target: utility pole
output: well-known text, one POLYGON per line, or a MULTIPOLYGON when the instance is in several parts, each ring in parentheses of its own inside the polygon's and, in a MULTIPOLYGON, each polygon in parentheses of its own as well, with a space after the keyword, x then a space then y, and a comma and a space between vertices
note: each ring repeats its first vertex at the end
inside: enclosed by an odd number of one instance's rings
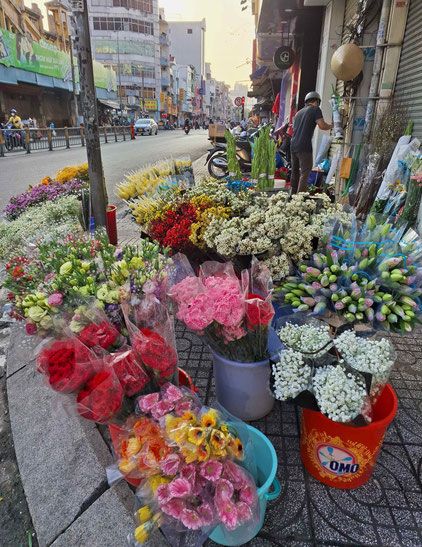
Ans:
POLYGON ((102 165, 95 88, 89 24, 87 0, 70 0, 75 23, 75 38, 74 42, 77 53, 80 81, 81 99, 85 130, 85 139, 89 171, 91 206, 96 226, 106 226, 106 196, 102 165))
POLYGON ((70 34, 69 35, 70 58, 71 67, 71 71, 73 92, 74 103, 75 119, 76 126, 79 122, 79 114, 78 107, 76 90, 75 71, 73 55, 73 47, 72 38, 70 34))

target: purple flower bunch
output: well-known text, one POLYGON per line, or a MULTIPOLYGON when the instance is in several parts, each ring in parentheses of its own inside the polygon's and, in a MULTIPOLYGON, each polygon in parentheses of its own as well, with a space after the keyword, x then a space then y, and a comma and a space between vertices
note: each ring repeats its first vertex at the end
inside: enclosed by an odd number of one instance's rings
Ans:
POLYGON ((47 185, 38 185, 16 196, 13 196, 3 211, 6 219, 10 221, 16 219, 28 208, 49 201, 55 201, 62 197, 70 195, 79 195, 82 189, 87 188, 87 182, 75 179, 62 183, 57 182, 47 185))

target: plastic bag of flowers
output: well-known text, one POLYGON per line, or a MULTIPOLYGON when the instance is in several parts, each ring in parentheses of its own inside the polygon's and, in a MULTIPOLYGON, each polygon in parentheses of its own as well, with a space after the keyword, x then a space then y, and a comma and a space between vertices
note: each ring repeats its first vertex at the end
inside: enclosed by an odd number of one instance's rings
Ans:
POLYGON ((137 357, 145 369, 151 381, 149 388, 155 391, 168 382, 178 383, 178 366, 173 318, 165 307, 154 296, 148 296, 131 308, 126 301, 122 307, 131 343, 137 357), (132 322, 131 317, 137 322, 132 322))
MULTIPOLYGON (((121 369, 117 368, 114 361, 106 357, 100 358, 76 338, 61 339, 44 340, 39 347, 39 353, 37 357, 37 371, 43 374, 45 383, 55 391, 68 397, 61 397, 58 401, 67 412, 72 415, 79 415, 89 420, 104 424, 115 420, 120 421, 134 408, 134 404, 125 395, 128 385, 127 379, 121 369), (115 369, 119 372, 125 382, 121 383, 115 369)), ((142 378, 138 374, 136 379, 142 378)))
POLYGON ((351 216, 347 221, 342 218, 340 219, 334 214, 328 217, 324 224, 322 237, 320 239, 320 247, 325 253, 327 250, 342 251, 347 257, 353 254, 354 246, 358 229, 356 216, 351 216))
POLYGON ((138 508, 136 514, 139 524, 130 540, 132 545, 143 543, 154 530, 159 527, 172 545, 178 545, 180 534, 191 533, 194 537, 194 544, 201 545, 216 526, 221 525, 223 531, 236 531, 236 536, 241 544, 243 537, 248 538, 260 520, 260 511, 255 480, 245 467, 256 473, 252 452, 245 458, 249 445, 246 425, 222 411, 201 406, 197 398, 185 390, 167 383, 160 392, 141 397, 138 402, 142 417, 132 417, 117 444, 118 465, 108 469, 109 481, 114 482, 119 474, 140 479, 140 484, 137 492, 138 508))
POLYGON ((352 330, 346 330, 334 339, 334 345, 345 362, 357 371, 371 375, 369 395, 373 407, 388 381, 389 377, 397 356, 392 344, 386 337, 364 337, 352 330))
POLYGON ((73 314, 68 326, 65 330, 71 335, 76 335, 80 341, 93 350, 98 356, 103 356, 105 353, 118 351, 126 342, 126 338, 122 333, 124 326, 120 323, 112 323, 103 310, 99 302, 93 298, 85 298, 80 296, 72 301, 73 314))
POLYGON ((331 420, 361 427, 371 421, 371 405, 368 395, 371 376, 366 374, 358 372, 341 360, 340 361, 333 356, 328 355, 311 359, 298 351, 289 348, 280 352, 278 361, 272 363, 272 388, 275 398, 282 401, 290 402, 311 410, 319 411, 331 420))
POLYGON ((304 356, 312 359, 324 355, 332 348, 333 344, 330 328, 327 324, 313 317, 309 317, 299 313, 279 318, 276 323, 276 331, 279 338, 285 347, 301 352, 304 356))
POLYGON ((173 280, 183 279, 172 285, 169 295, 177 310, 176 317, 183 322, 206 341, 215 352, 231 360, 239 362, 255 362, 265 360, 269 331, 274 311, 271 302, 271 280, 267 267, 254 261, 251 269, 242 271, 240 281, 236 275, 232 263, 206 262, 201 265, 198 277, 187 265, 186 257, 178 255, 174 258, 175 270, 180 266, 183 274, 173 276, 173 280))

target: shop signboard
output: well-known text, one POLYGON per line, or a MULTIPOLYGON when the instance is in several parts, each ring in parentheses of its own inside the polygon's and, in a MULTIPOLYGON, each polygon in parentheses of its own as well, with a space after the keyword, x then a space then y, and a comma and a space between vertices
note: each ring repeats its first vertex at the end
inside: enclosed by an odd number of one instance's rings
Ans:
POLYGON ((185 90, 182 88, 179 89, 179 90, 179 100, 181 101, 185 100, 184 99, 185 90))
MULTIPOLYGON (((145 99, 144 102, 144 109, 150 111, 157 111, 158 109, 158 101, 155 99, 145 99)), ((140 102, 140 106, 142 107, 142 99, 140 102)))
MULTIPOLYGON (((0 63, 8 67, 12 67, 37 73, 66 81, 71 80, 71 69, 70 56, 67 52, 59 50, 56 46, 42 39, 38 42, 20 34, 14 34, 0 27, 0 63)), ((94 60, 94 78, 96 87, 100 87, 109 90, 116 90, 117 88, 115 72, 94 60)), ((77 69, 75 70, 77 83, 79 81, 77 69)), ((74 57, 74 63, 77 68, 77 61, 74 57)))

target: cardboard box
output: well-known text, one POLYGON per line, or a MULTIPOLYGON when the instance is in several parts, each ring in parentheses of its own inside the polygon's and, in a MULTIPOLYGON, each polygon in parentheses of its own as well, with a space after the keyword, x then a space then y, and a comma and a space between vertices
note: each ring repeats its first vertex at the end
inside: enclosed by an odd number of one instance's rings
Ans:
POLYGON ((213 138, 211 139, 222 137, 224 138, 225 134, 225 125, 223 124, 209 124, 208 130, 209 136, 209 138, 213 138))

